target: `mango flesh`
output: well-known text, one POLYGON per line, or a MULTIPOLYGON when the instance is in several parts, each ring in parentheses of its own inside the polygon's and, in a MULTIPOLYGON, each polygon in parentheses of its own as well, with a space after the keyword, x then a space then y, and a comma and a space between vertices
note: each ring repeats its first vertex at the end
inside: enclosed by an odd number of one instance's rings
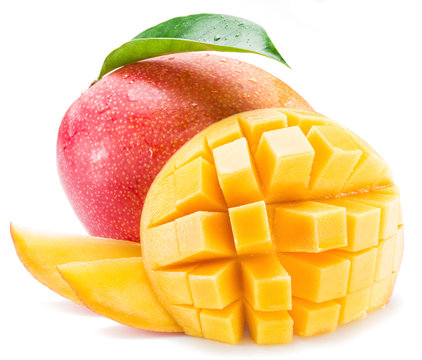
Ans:
POLYGON ((128 326, 149 330, 171 332, 180 332, 180 328, 161 305, 153 292, 143 266, 142 259, 138 257, 127 258, 109 259, 86 262, 73 262, 57 266, 59 273, 70 286, 85 306, 97 313, 128 326))
POLYGON ((59 294, 79 304, 81 303, 79 299, 68 285, 62 278, 57 270, 56 266, 72 262, 82 262, 107 259, 139 257, 141 253, 140 245, 132 242, 79 235, 67 235, 52 233, 48 233, 30 230, 23 227, 11 224, 10 229, 12 237, 18 257, 26 268, 36 279, 49 288, 59 294))
POLYGON ((26 268, 35 278, 55 292, 99 314, 126 325, 147 330, 171 332, 180 332, 181 328, 172 318, 161 304, 154 293, 140 257, 141 253, 140 244, 129 241, 102 238, 79 235, 69 235, 36 231, 11 224, 11 233, 18 256, 26 268))
POLYGON ((338 325, 358 319, 388 302, 399 270, 403 248, 403 229, 398 188, 394 185, 388 165, 370 146, 355 134, 320 114, 290 109, 263 109, 234 115, 207 128, 182 147, 167 163, 152 185, 145 202, 141 224, 143 261, 155 293, 169 313, 186 334, 231 343, 239 342, 245 322, 253 340, 259 344, 290 343, 293 334, 308 336, 334 331, 338 325))

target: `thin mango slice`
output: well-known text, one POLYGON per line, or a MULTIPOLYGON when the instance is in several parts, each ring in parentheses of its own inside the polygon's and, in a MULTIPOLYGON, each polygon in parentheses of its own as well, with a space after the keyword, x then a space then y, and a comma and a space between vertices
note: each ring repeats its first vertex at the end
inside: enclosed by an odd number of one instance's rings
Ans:
POLYGON ((141 329, 168 332, 180 332, 181 328, 161 305, 153 291, 143 266, 142 259, 138 257, 131 258, 110 259, 87 262, 74 262, 56 266, 59 273, 85 306, 99 314, 105 316, 122 324, 141 329))
POLYGON ((108 239, 79 235, 69 235, 36 231, 31 230, 11 223, 10 230, 17 254, 19 258, 26 268, 36 279, 49 288, 62 296, 71 300, 76 303, 80 304, 80 301, 68 284, 64 281, 57 270, 56 266, 72 262, 78 261, 82 262, 106 259, 137 257, 141 256, 141 249, 139 244, 129 241, 108 239))

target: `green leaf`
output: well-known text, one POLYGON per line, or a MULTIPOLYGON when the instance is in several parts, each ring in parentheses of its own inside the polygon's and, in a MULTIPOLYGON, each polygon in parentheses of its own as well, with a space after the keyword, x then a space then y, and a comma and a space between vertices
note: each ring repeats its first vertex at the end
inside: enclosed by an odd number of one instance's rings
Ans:
POLYGON ((231 52, 254 53, 274 59, 288 66, 273 44, 265 30, 260 26, 248 20, 228 15, 214 14, 199 14, 174 18, 150 28, 139 34, 133 39, 111 52, 105 59, 98 79, 102 78, 107 73, 117 68, 137 61, 168 54, 198 51, 212 51, 231 52))

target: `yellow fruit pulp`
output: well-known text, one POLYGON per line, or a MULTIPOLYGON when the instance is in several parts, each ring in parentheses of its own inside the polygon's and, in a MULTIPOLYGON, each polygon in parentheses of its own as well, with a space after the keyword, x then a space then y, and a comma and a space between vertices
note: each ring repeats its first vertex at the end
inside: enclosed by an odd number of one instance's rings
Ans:
POLYGON ((165 309, 161 306, 152 290, 141 259, 137 257, 130 258, 109 259, 86 262, 73 262, 57 266, 62 277, 72 288, 85 306, 97 313, 108 317, 125 325, 148 330, 172 332, 182 331, 165 309))
POLYGON ((142 329, 171 332, 178 332, 182 329, 172 318, 160 303, 152 289, 140 257, 141 253, 140 244, 129 241, 109 239, 77 235, 67 235, 34 231, 11 224, 11 233, 18 256, 27 269, 35 278, 55 292, 79 304, 84 305, 93 311, 126 325, 142 329))
POLYGON ((81 262, 107 259, 139 257, 141 253, 140 245, 133 242, 78 235, 67 235, 51 233, 37 232, 18 226, 11 224, 10 228, 16 251, 21 261, 30 273, 40 282, 61 295, 77 303, 81 302, 62 278, 57 270, 56 266, 76 261, 81 262))
POLYGON ((209 127, 186 144, 169 160, 151 187, 144 206, 141 227, 143 261, 154 291, 169 313, 186 334, 231 343, 237 343, 242 335, 245 321, 254 341, 260 344, 290 343, 293 334, 310 336, 335 330, 338 325, 358 319, 388 303, 400 265, 403 248, 403 231, 398 188, 393 183, 389 167, 371 147, 355 134, 320 114, 287 109, 263 109, 231 116, 209 127))

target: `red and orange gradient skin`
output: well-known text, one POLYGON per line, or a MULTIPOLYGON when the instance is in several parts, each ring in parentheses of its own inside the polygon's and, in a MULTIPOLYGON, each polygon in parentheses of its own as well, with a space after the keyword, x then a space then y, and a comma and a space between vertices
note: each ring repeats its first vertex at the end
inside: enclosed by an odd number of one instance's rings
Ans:
POLYGON ((60 179, 67 195, 77 215, 91 235, 125 240, 140 241, 139 224, 145 197, 152 182, 162 167, 175 151, 196 134, 214 122, 236 113, 255 109, 273 107, 285 107, 312 110, 306 101, 285 83, 261 69, 238 60, 204 53, 185 53, 151 59, 125 66, 110 74, 85 91, 71 106, 64 116, 59 131, 57 143, 57 162, 60 179))

